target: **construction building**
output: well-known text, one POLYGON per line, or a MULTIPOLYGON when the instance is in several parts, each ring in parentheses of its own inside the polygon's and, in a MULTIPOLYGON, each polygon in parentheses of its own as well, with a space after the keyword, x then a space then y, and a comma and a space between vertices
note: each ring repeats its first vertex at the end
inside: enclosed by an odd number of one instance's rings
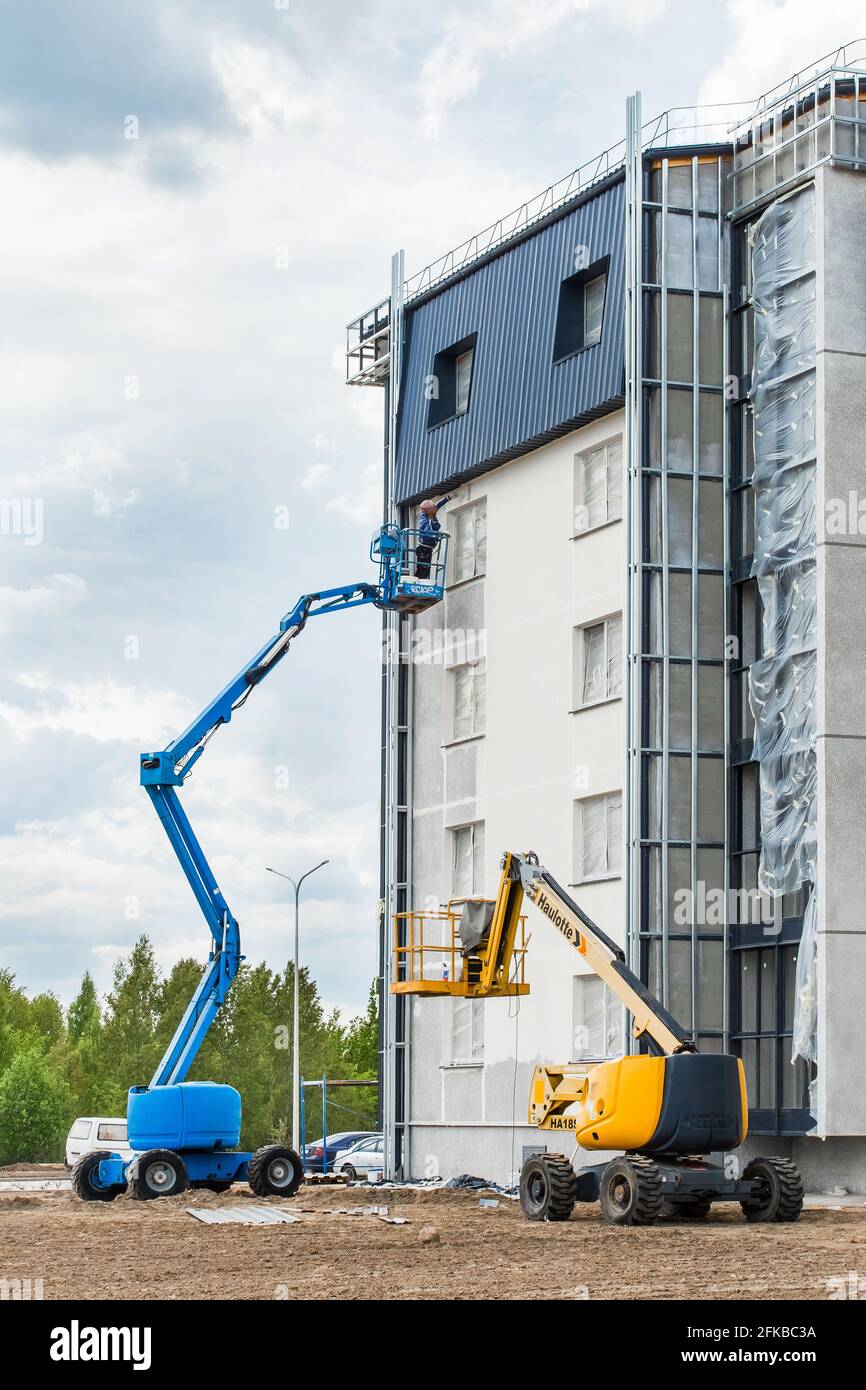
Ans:
POLYGON ((454 897, 494 895, 502 851, 536 849, 703 1049, 742 1055, 750 1094, 750 1128, 764 1151, 793 1156, 810 1187, 866 1191, 866 1096, 860 1005, 866 982, 864 790, 866 786, 866 515, 862 424, 866 408, 866 42, 837 51, 746 107, 672 112, 643 123, 638 95, 627 100, 624 140, 408 280, 396 254, 389 297, 349 325, 348 382, 385 388, 384 519, 412 525, 419 501, 461 489, 439 518, 450 536, 447 600, 416 617, 387 615, 382 711, 382 847, 383 1115, 389 1171, 412 1178, 473 1172, 512 1184, 529 1150, 570 1146, 527 1125, 527 1087, 534 1062, 597 1060, 629 1050, 628 1023, 600 980, 576 969, 574 952, 553 933, 534 931, 525 966, 532 993, 519 1001, 390 997, 396 913, 423 912, 454 897))

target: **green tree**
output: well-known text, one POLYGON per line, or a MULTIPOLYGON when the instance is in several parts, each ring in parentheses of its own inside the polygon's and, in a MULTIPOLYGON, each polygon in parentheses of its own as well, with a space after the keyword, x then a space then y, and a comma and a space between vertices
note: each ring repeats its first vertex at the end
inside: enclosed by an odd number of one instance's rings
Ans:
POLYGON ((371 984, 365 1013, 352 1020, 346 1030, 345 1053, 354 1070, 353 1074, 362 1077, 375 1078, 378 1072, 379 1050, 379 1015, 377 986, 375 981, 371 984))
POLYGON ((30 1002, 22 989, 15 984, 15 976, 9 969, 2 969, 0 973, 0 1074, 10 1065, 16 1053, 22 1049, 28 1030, 30 1002))
POLYGON ((67 1031, 69 1040, 72 1045, 78 1045, 83 1038, 94 1034, 101 1025, 101 1014, 95 984, 89 972, 85 972, 79 992, 67 1010, 67 1031))
POLYGON ((54 1064, 36 1046, 18 1054, 0 1077, 0 1163, 54 1161, 60 1159, 64 1139, 74 1110, 73 1098, 65 1078, 54 1064))
POLYGON ((136 942, 128 958, 119 960, 115 968, 113 988, 107 999, 107 1011, 102 1033, 105 1046, 103 1055, 107 1069, 106 1080, 112 1083, 108 1090, 112 1100, 111 1109, 125 1113, 126 1093, 131 1085, 147 1084, 160 1057, 156 1032, 160 1016, 163 991, 150 940, 143 934, 136 942))

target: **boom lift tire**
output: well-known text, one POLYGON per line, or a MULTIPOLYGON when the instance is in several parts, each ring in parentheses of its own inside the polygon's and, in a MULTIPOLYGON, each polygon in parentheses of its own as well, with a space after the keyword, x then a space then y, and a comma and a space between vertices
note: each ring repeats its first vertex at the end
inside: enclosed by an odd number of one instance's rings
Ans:
POLYGON ((137 1200, 151 1200, 166 1196, 176 1196, 185 1191, 189 1184, 186 1165, 180 1155, 168 1150, 156 1149, 143 1153, 138 1161, 136 1173, 132 1182, 132 1193, 137 1200))
POLYGON ((125 1191, 125 1184, 105 1186, 98 1184, 98 1169, 100 1161, 112 1157, 109 1151, 94 1151, 86 1154, 79 1158, 73 1166, 71 1176, 71 1185, 76 1194, 83 1201, 111 1201, 125 1191))
POLYGON ((605 1219, 613 1225, 652 1225, 662 1212, 662 1179, 658 1168, 652 1159, 636 1155, 625 1158, 615 1159, 608 1164, 602 1177, 599 1196, 600 1206, 605 1219))
POLYGON ((750 1161, 743 1172, 743 1180, 757 1180, 760 1184, 760 1196, 741 1201, 742 1210, 748 1222, 792 1222, 798 1219, 802 1209, 804 1193, 802 1178, 796 1166, 788 1160, 775 1157, 759 1157, 750 1161))
POLYGON ((528 1219, 535 1221, 566 1221, 570 1219, 576 1201, 577 1187, 577 1178, 571 1163, 564 1155, 556 1153, 531 1155, 523 1165, 520 1178, 519 1193, 522 1210, 528 1219))
POLYGON ((253 1155, 248 1164, 248 1180, 250 1188, 258 1196, 293 1196, 303 1180, 303 1166, 297 1153, 290 1148, 279 1145, 261 1147, 253 1155))

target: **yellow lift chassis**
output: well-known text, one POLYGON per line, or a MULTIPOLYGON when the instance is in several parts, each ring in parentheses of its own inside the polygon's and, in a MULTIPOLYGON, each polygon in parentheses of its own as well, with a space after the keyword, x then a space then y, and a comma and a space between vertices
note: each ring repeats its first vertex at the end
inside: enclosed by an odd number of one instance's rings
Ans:
POLYGON ((579 907, 532 854, 505 853, 496 901, 465 900, 458 919, 450 905, 448 914, 460 941, 440 944, 442 954, 460 962, 457 970, 443 970, 443 978, 424 978, 424 956, 419 969, 413 968, 413 946, 406 944, 405 915, 397 921, 394 993, 494 997, 527 992, 528 985, 517 982, 518 924, 526 896, 623 1003, 632 1020, 632 1035, 641 1051, 597 1064, 536 1065, 530 1084, 529 1122, 540 1129, 574 1135, 576 1149, 621 1154, 577 1171, 562 1153, 543 1153, 526 1159, 520 1177, 520 1201, 529 1220, 568 1220, 576 1201, 599 1201, 604 1218, 616 1225, 650 1225, 659 1217, 705 1218, 713 1201, 738 1201, 748 1222, 795 1221, 803 1204, 803 1182, 793 1162, 775 1157, 754 1157, 739 1175, 722 1158, 746 1138, 748 1105, 742 1061, 731 1054, 699 1053, 686 1032, 627 965, 623 951, 579 907))

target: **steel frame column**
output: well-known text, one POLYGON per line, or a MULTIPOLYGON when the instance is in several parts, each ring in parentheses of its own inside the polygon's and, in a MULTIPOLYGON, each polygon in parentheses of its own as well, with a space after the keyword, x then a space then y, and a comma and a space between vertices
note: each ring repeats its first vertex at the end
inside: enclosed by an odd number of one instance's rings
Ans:
MULTIPOLYGON (((384 1142, 383 1160, 386 1178, 395 1178, 400 1160, 396 1122, 398 1099, 396 1094, 397 1080, 398 1014, 396 997, 389 992, 393 970, 394 914, 397 909, 398 837, 398 737, 401 621, 398 613, 386 612, 383 619, 383 797, 381 971, 381 1099, 384 1142)), ((392 256, 389 324, 390 334, 390 368, 387 398, 388 411, 384 509, 384 521, 389 525, 397 522, 395 479, 397 424, 402 358, 404 275, 404 254, 401 249, 392 256)))
MULTIPOLYGON (((642 283, 643 165, 641 135, 641 97, 639 92, 626 99, 625 212, 625 448, 624 452, 626 521, 626 596, 625 825, 626 911, 625 944, 629 964, 639 974, 640 857, 641 631, 641 598, 637 588, 641 581, 641 480, 643 404, 642 393, 642 283)), ((634 1050, 629 1027, 627 1048, 634 1050)))

